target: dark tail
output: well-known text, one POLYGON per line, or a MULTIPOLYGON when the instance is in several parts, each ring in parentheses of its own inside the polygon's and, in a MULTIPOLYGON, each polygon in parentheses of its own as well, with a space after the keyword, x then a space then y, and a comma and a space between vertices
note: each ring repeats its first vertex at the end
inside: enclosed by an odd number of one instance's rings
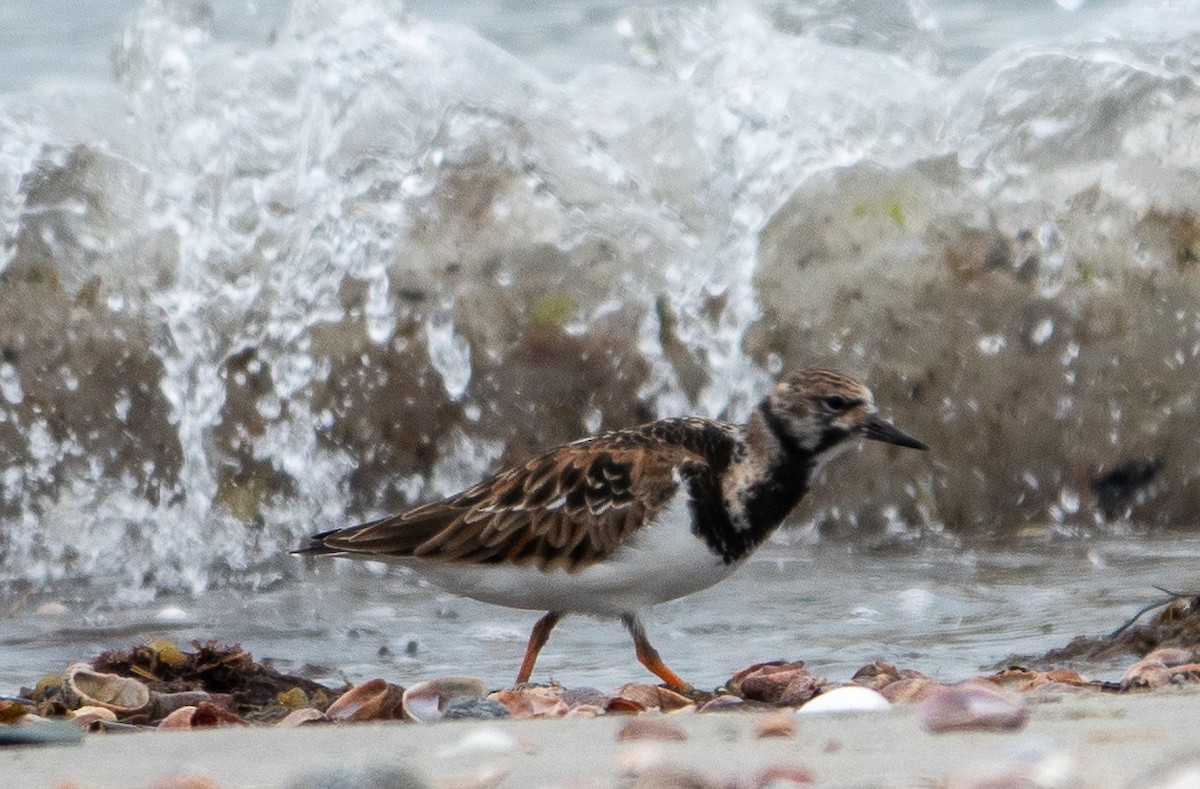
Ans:
POLYGON ((339 549, 330 547, 324 543, 326 539, 340 531, 340 529, 334 529, 313 535, 307 538, 308 541, 302 546, 289 552, 292 555, 330 555, 344 552, 339 549))

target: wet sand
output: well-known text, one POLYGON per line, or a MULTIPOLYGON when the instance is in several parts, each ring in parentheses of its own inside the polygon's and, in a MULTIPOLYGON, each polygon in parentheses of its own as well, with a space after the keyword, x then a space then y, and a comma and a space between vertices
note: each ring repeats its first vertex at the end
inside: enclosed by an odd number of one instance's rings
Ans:
POLYGON ((303 778, 319 770, 342 776, 369 765, 410 765, 433 787, 540 787, 693 786, 705 784, 666 782, 672 768, 699 772, 721 786, 752 786, 773 765, 809 771, 820 786, 870 787, 979 786, 988 779, 1007 778, 994 786, 1171 787, 1200 786, 1200 730, 1195 724, 1200 706, 1200 689, 1191 686, 1124 695, 1089 693, 1068 694, 1032 703, 1029 724, 1021 731, 930 734, 921 727, 917 705, 900 705, 887 712, 845 715, 730 712, 663 715, 686 732, 686 741, 618 741, 617 734, 630 717, 512 721, 450 721, 427 725, 400 723, 90 735, 78 746, 0 749, 2 784, 36 789, 60 787, 66 782, 93 789, 149 787, 170 774, 203 776, 224 789, 322 785, 303 778), (798 727, 791 738, 757 739, 754 728, 765 714, 792 714, 798 727))

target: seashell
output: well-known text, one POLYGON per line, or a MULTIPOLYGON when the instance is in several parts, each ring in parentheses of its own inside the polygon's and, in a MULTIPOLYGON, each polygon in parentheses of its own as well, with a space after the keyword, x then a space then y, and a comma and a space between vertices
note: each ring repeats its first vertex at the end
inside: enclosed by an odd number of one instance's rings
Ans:
POLYGON ((1169 667, 1188 663, 1192 663, 1191 652, 1188 650, 1176 647, 1161 647, 1152 651, 1144 656, 1143 660, 1155 660, 1169 667))
POLYGON ((572 708, 582 705, 593 706, 602 708, 606 706, 612 698, 597 689, 589 687, 582 687, 578 688, 564 688, 561 693, 562 701, 572 708))
POLYGON ((30 714, 35 703, 30 700, 23 700, 27 703, 22 703, 13 699, 0 699, 0 724, 7 724, 19 721, 30 714))
POLYGON ((734 674, 726 686, 732 695, 745 695, 742 691, 742 686, 745 680, 753 676, 763 677, 782 672, 790 672, 794 676, 807 673, 804 661, 789 662, 780 660, 754 664, 734 674))
POLYGON ((310 723, 329 720, 325 714, 314 708, 300 708, 292 711, 285 717, 275 724, 277 727, 288 728, 298 727, 310 723))
POLYGON ((249 726, 248 722, 229 710, 210 702, 201 702, 192 717, 192 727, 212 727, 233 725, 238 726, 249 726))
POLYGON ((879 689, 880 693, 891 703, 898 703, 919 701, 924 699, 940 686, 928 677, 922 676, 899 679, 879 689))
POLYGON ((70 613, 70 609, 64 604, 58 601, 51 601, 40 604, 35 611, 38 616, 51 617, 61 617, 70 613))
POLYGON ((402 700, 403 711, 408 718, 422 722, 429 722, 442 718, 447 706, 451 700, 462 697, 484 697, 487 693, 487 688, 483 681, 473 677, 453 676, 439 678, 419 683, 403 691, 402 700))
POLYGON ((401 717, 402 697, 406 691, 379 678, 364 682, 340 695, 326 710, 325 714, 328 719, 335 721, 389 720, 401 717))
POLYGON ((192 719, 198 707, 193 706, 184 706, 175 710, 165 717, 158 723, 157 728, 161 730, 170 730, 175 729, 186 730, 192 728, 192 719))
POLYGON ((730 682, 731 690, 748 700, 791 706, 796 706, 804 703, 819 693, 825 683, 823 679, 809 675, 802 662, 791 663, 775 662, 752 667, 736 675, 730 682))
POLYGON ((1147 656, 1129 666, 1121 677, 1120 684, 1122 690, 1141 689, 1155 689, 1170 684, 1171 680, 1171 670, 1161 661, 1147 656))
POLYGON ((111 721, 116 721, 116 713, 106 707, 93 706, 89 705, 78 708, 71 713, 70 719, 76 721, 84 717, 91 716, 92 719, 99 719, 111 721))
POLYGON ((614 697, 608 701, 604 708, 606 713, 617 714, 639 714, 645 711, 645 707, 637 702, 632 700, 619 697, 614 697))
POLYGON ((922 724, 926 730, 932 733, 955 731, 999 731, 1016 730, 1022 728, 1028 720, 1028 708, 1020 698, 1002 690, 980 683, 968 683, 940 689, 921 702, 920 715, 922 724))
POLYGON ((617 741, 644 740, 669 741, 683 741, 687 739, 686 733, 677 724, 659 717, 637 717, 627 721, 617 732, 617 741))
POLYGON ((560 689, 545 687, 528 687, 526 688, 503 690, 490 694, 488 698, 498 702, 506 707, 514 718, 549 717, 562 717, 570 710, 562 700, 560 689))
POLYGON ((799 708, 798 713, 807 714, 865 712, 886 711, 891 705, 881 693, 861 686, 850 685, 834 688, 819 695, 799 708))
POLYGON ((89 664, 77 663, 68 667, 63 680, 64 699, 71 708, 83 706, 97 706, 107 708, 120 715, 132 714, 144 710, 150 699, 150 692, 146 685, 135 679, 97 672, 89 664))
POLYGON ((690 699, 669 689, 645 683, 629 683, 618 688, 615 696, 637 703, 645 709, 657 708, 667 712, 691 706, 695 703, 690 699))
POLYGON ((606 714, 605 708, 595 705, 585 704, 581 704, 570 708, 565 717, 588 718, 593 718, 606 714))
POLYGON ((753 731, 753 736, 758 739, 771 738, 793 738, 798 730, 793 715, 782 712, 778 712, 760 717, 755 723, 753 731))
POLYGON ((885 686, 901 679, 899 671, 892 665, 880 660, 876 661, 859 669, 853 676, 851 682, 875 690, 880 690, 885 686))

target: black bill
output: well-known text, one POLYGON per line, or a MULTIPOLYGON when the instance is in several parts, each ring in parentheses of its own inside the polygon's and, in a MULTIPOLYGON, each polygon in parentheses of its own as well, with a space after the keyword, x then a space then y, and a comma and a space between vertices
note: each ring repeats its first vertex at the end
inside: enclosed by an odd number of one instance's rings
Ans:
POLYGON ((873 416, 864 424, 863 433, 867 438, 900 446, 922 450, 928 450, 928 446, 922 442, 900 430, 890 423, 873 416))

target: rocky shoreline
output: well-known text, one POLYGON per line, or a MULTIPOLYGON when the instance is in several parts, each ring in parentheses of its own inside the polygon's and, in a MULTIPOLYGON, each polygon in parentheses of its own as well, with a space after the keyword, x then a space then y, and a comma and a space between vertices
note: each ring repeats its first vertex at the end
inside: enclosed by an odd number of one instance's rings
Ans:
MULTIPOLYGON (((781 660, 754 664, 735 673, 719 688, 681 693, 645 683, 627 683, 611 691, 580 687, 527 685, 490 691, 483 681, 472 677, 435 677, 402 688, 382 678, 336 687, 280 672, 236 646, 195 642, 187 648, 162 639, 73 664, 0 701, 1 755, 45 753, 119 739, 114 733, 160 730, 315 730, 341 736, 372 723, 414 731, 436 722, 448 743, 480 737, 501 754, 522 753, 524 731, 514 722, 535 719, 605 718, 605 735, 624 745, 607 782, 568 782, 560 785, 727 786, 807 785, 819 771, 804 761, 764 766, 753 780, 672 764, 660 757, 664 743, 690 742, 698 725, 709 737, 714 725, 696 723, 700 719, 721 719, 745 741, 804 739, 819 720, 863 719, 900 717, 920 737, 953 733, 1017 733, 1055 709, 1080 706, 1101 719, 1111 703, 1126 716, 1132 696, 1160 699, 1195 698, 1200 677, 1195 634, 1200 618, 1200 599, 1178 598, 1144 624, 1127 624, 1106 638, 1076 638, 1068 647, 1013 663, 995 672, 951 684, 878 660, 844 679, 811 675, 803 662, 781 660), (1082 656, 1135 656, 1119 681, 1091 680, 1070 666, 1082 656), (489 726, 474 735, 442 721, 456 720, 489 726)), ((400 771, 380 784, 364 774, 347 784, 308 782, 279 774, 262 786, 522 786, 486 776, 459 783, 428 779, 391 764, 400 771), (401 772, 412 781, 395 783, 401 772)), ((224 787, 249 785, 196 775, 186 779, 163 777, 154 787, 224 787)), ((950 783, 955 786, 1108 786, 1080 779, 1064 783, 950 783)), ((83 779, 46 785, 62 787, 108 785, 83 779)), ((418 770, 423 776, 441 774, 437 759, 418 770)), ((75 765, 74 750, 61 751, 63 765, 75 765)), ((362 766, 342 765, 347 774, 362 766)))

